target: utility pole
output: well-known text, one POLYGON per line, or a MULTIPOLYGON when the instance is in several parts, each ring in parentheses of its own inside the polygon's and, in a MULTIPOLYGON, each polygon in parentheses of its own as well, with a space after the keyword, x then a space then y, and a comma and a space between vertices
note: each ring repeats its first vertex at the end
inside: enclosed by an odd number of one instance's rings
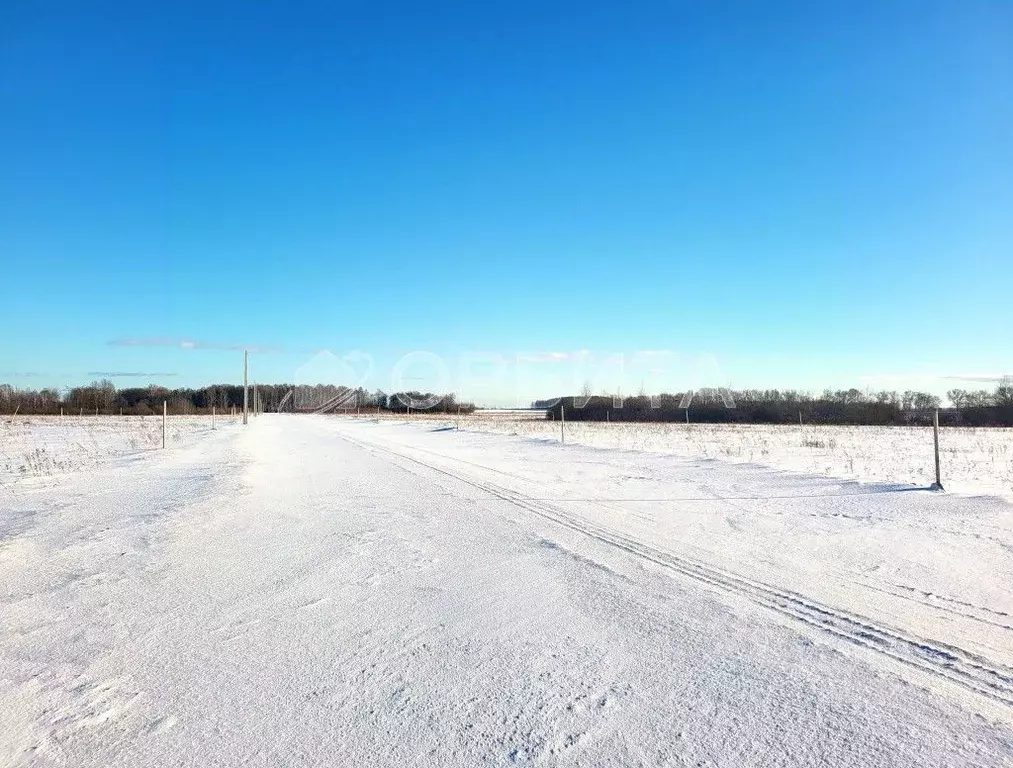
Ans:
POLYGON ((244 350, 244 378, 243 401, 243 424, 248 425, 248 381, 249 359, 249 354, 248 350, 244 350))

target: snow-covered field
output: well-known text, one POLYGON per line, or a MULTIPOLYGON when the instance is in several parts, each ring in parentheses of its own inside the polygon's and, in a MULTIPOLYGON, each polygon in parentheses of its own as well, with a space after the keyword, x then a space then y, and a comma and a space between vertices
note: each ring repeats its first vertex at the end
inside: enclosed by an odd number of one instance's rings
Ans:
MULTIPOLYGON (((780 469, 869 481, 904 482, 926 487, 934 482, 934 447, 931 427, 876 427, 671 424, 568 422, 565 427, 567 441, 591 446, 666 453, 684 457, 696 457, 755 463, 780 469)), ((989 493, 1013 497, 1013 429, 977 428, 945 428, 941 430, 941 466, 945 488, 964 493, 989 493)), ((477 416, 462 418, 462 428, 559 440, 560 424, 537 419, 477 416)))
MULTIPOLYGON (((80 471, 108 458, 140 453, 162 447, 162 416, 65 416, 0 416, 0 486, 40 482, 67 473, 80 471)), ((172 416, 167 418, 166 441, 167 447, 179 447, 188 444, 212 428, 210 417, 186 416, 172 416)), ((224 429, 238 420, 231 417, 217 417, 216 426, 224 429)))
MULTIPOLYGON (((878 427, 646 424, 568 422, 565 427, 567 442, 596 447, 663 453, 688 458, 709 458, 757 464, 792 471, 873 482, 902 482, 924 487, 934 482, 934 461, 931 429, 915 427, 878 427)), ((112 457, 161 448, 161 417, 19 417, 0 420, 0 485, 48 477, 74 471, 112 457)), ((944 484, 948 491, 1013 497, 1013 429, 977 428, 946 428, 941 431, 941 462, 944 484)), ((532 412, 486 412, 458 418, 415 413, 409 423, 461 424, 462 429, 559 441, 560 424, 546 421, 532 412)), ((211 430, 210 417, 180 416, 168 418, 167 442, 170 447, 184 446, 211 430)), ((240 417, 217 417, 219 429, 238 424, 240 417)), ((405 417, 386 417, 383 421, 402 422, 405 417)))
POLYGON ((1000 498, 921 491, 906 483, 865 483, 780 471, 749 463, 598 447, 451 428, 439 423, 265 415, 242 427, 192 432, 177 446, 94 461, 0 493, 0 766, 594 765, 749 766, 1013 766, 1013 506, 1000 498))

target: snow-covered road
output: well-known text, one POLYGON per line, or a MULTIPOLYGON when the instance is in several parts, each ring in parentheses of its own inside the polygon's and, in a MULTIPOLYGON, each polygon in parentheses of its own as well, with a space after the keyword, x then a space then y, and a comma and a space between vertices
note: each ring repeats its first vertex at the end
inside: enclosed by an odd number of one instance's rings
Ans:
POLYGON ((144 454, 62 478, 52 487, 4 492, 0 510, 0 766, 32 766, 642 765, 775 766, 997 766, 1013 763, 1013 507, 1001 501, 807 477, 754 467, 413 426, 322 417, 262 416, 246 428, 231 425, 186 448, 144 454))

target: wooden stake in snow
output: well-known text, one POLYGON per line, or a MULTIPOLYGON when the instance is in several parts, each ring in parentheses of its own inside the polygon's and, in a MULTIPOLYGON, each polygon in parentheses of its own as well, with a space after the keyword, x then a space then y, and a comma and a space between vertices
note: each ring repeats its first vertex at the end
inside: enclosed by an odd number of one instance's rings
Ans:
POLYGON ((941 479, 940 459, 939 436, 939 412, 937 408, 934 412, 933 424, 934 444, 935 472, 935 483, 934 488, 938 490, 943 490, 941 479))
POLYGON ((166 445, 166 431, 167 409, 167 402, 163 399, 163 409, 162 432, 162 448, 165 449, 166 445))

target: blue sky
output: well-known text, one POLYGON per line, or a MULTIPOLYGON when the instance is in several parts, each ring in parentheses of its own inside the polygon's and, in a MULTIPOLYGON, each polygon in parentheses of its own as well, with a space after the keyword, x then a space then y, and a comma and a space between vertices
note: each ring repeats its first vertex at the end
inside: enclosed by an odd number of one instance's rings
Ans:
MULTIPOLYGON (((406 352, 425 349, 443 358, 455 378, 463 355, 486 351, 548 371, 588 349, 600 360, 615 352, 670 350, 682 363, 662 385, 677 391, 700 359, 717 360, 722 381, 737 387, 953 386, 936 375, 1012 371, 1010 291, 1013 281, 1013 5, 999 0, 807 2, 482 3, 472 2, 170 3, 33 3, 7 8, 0 32, 0 243, 6 287, 1 309, 0 379, 24 386, 79 384, 99 372, 144 373, 115 383, 196 385, 240 378, 242 345, 277 349, 254 356, 259 380, 291 380, 317 349, 366 351, 375 361, 370 386, 389 386, 391 367, 406 352)), ((519 398, 552 394, 559 383, 535 375, 519 398)), ((512 398, 519 385, 512 381, 480 393, 489 402, 512 398)))

